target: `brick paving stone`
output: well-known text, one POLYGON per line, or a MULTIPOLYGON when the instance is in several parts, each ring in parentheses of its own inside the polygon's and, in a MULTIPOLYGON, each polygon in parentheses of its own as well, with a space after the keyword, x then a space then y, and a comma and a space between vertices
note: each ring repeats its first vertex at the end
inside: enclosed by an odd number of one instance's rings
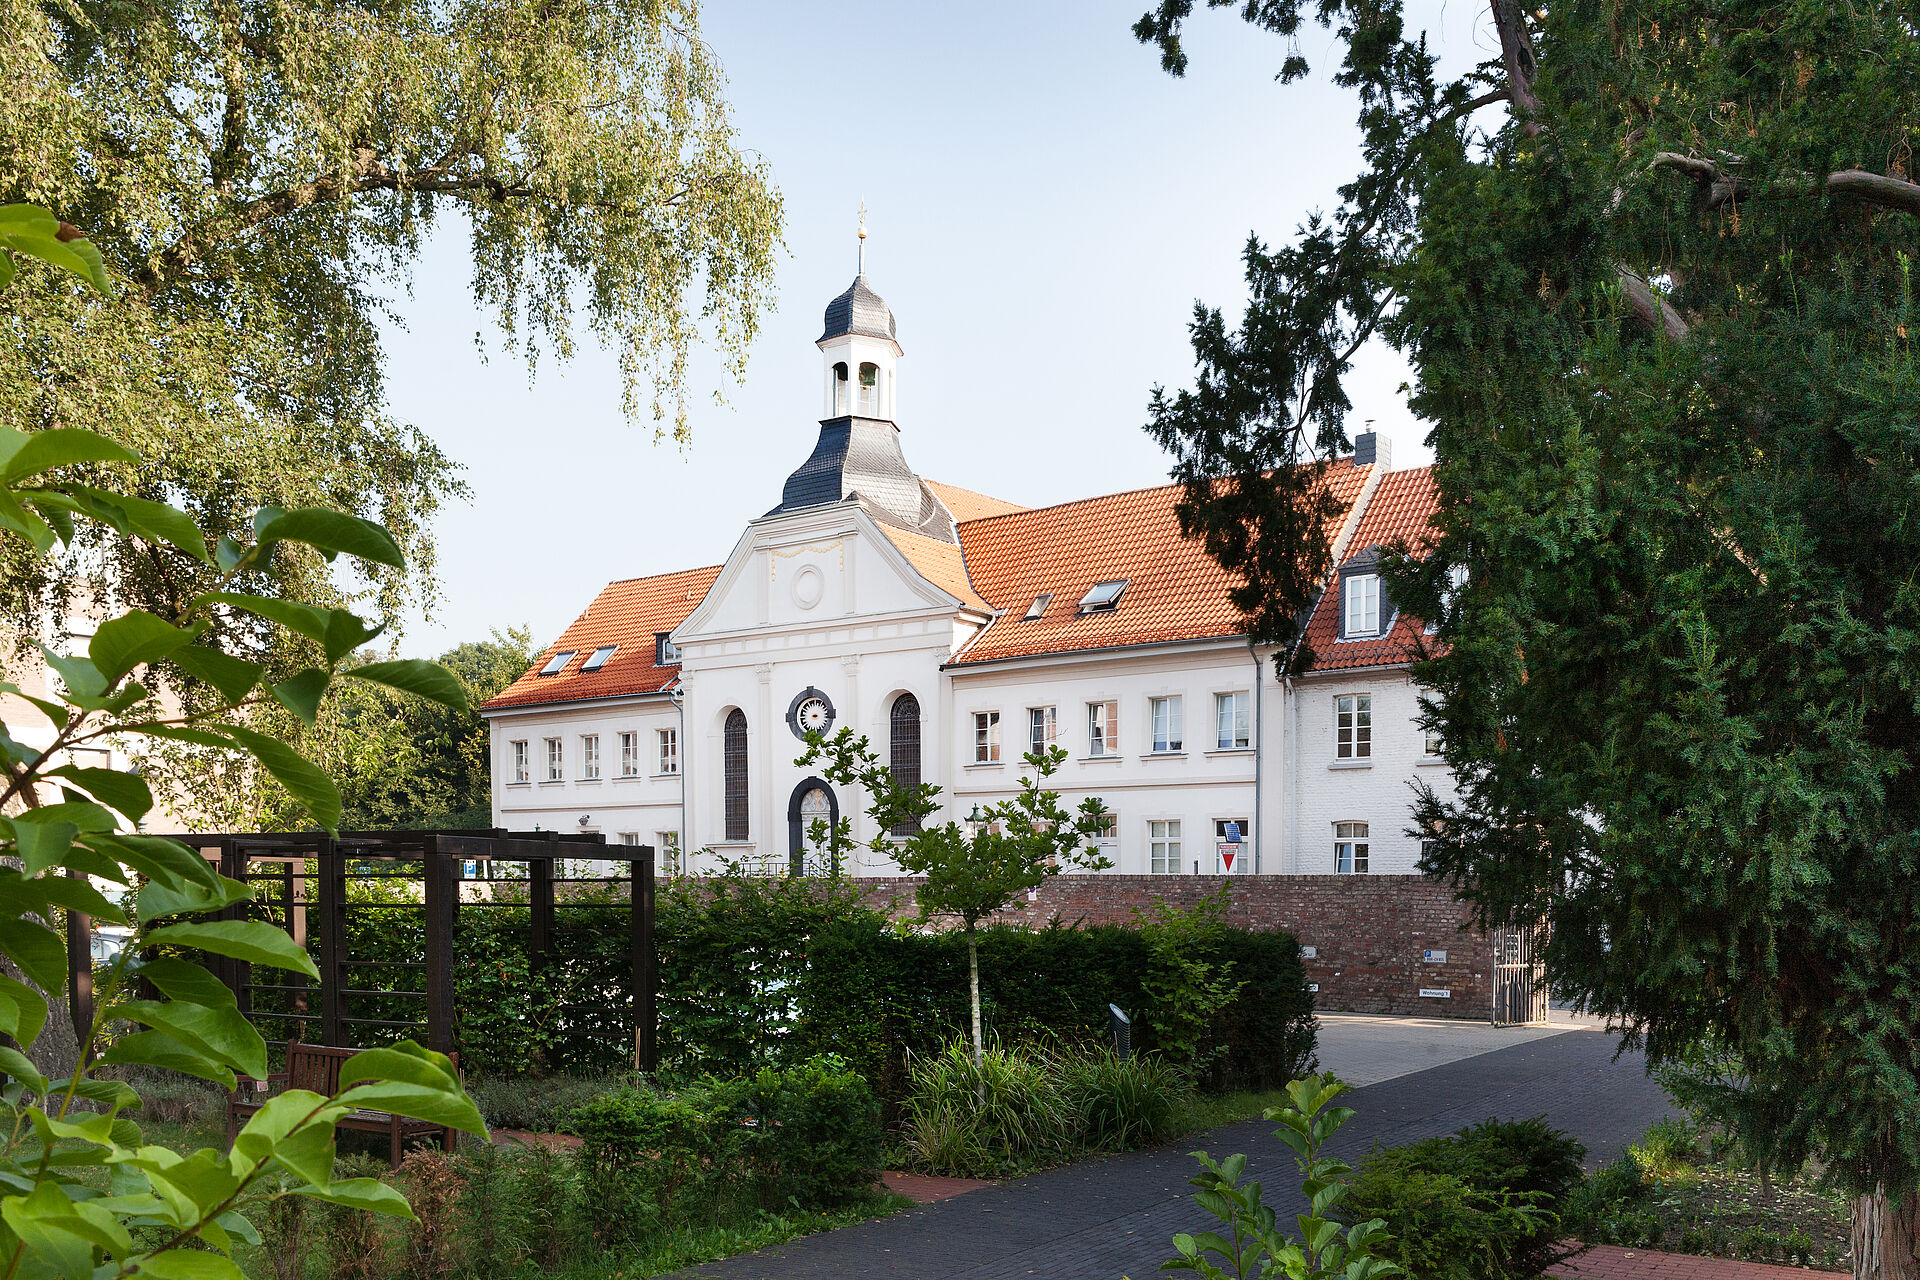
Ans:
MULTIPOLYGON (((827 1280, 856 1276, 885 1276, 913 1280, 1020 1280, 1037 1275, 1065 1280, 1147 1280, 1171 1251, 1168 1241, 1176 1231, 1202 1229, 1211 1222, 1189 1200, 1193 1149, 1249 1154, 1249 1174, 1265 1183, 1267 1199, 1285 1218, 1301 1209, 1291 1152, 1271 1136, 1271 1123, 1255 1120, 1222 1128, 1171 1147, 1079 1162, 875 1220, 678 1273, 685 1280, 827 1280)), ((1597 1031, 1570 1031, 1356 1089, 1342 1101, 1358 1110, 1332 1147, 1351 1160, 1376 1144, 1394 1145, 1455 1130, 1487 1118, 1520 1119, 1541 1115, 1587 1144, 1589 1168, 1611 1162, 1670 1106, 1636 1054, 1616 1054, 1616 1039, 1597 1031)), ((1696 1280, 1748 1280, 1714 1275, 1696 1280)))
POLYGON ((1808 1268, 1609 1246, 1591 1246, 1580 1254, 1549 1269, 1548 1274, 1563 1280, 1809 1280, 1808 1268))

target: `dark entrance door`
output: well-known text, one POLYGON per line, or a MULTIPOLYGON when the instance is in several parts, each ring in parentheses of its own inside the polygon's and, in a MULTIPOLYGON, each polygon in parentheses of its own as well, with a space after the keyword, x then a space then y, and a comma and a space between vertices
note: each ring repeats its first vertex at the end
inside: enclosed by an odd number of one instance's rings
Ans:
POLYGON ((828 872, 824 850, 811 856, 810 831, 816 820, 825 822, 830 827, 838 822, 839 814, 837 798, 829 784, 817 777, 810 777, 800 782, 791 795, 788 810, 790 874, 797 876, 811 873, 820 874, 828 872))

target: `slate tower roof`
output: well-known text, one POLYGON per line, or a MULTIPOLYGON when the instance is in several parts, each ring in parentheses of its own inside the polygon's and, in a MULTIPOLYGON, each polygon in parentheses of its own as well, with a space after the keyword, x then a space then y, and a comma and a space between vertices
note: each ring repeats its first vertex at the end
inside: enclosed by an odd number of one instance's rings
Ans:
POLYGON ((895 320, 888 306, 870 286, 862 272, 845 291, 830 301, 825 310, 823 333, 818 341, 826 341, 838 337, 855 335, 897 340, 895 320))

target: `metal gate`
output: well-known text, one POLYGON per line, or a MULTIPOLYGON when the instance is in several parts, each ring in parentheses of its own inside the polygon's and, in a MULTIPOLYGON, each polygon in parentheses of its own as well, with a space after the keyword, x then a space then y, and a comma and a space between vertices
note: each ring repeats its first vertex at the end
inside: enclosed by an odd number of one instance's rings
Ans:
POLYGON ((1492 1022, 1497 1026, 1523 1025, 1548 1021, 1549 999, 1542 953, 1544 949, 1544 925, 1536 923, 1531 925, 1512 924, 1492 931, 1493 993, 1492 1022))

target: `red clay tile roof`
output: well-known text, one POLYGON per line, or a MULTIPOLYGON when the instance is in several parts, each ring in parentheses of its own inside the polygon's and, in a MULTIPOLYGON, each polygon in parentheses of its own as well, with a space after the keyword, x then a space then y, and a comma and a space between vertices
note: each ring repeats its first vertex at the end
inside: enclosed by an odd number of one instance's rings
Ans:
POLYGON ((661 692, 679 676, 678 666, 656 666, 656 633, 672 630, 690 614, 714 583, 721 566, 612 582, 517 681, 481 707, 485 711, 525 705, 661 692), (613 656, 596 672, 583 674, 579 669, 596 647, 618 644, 613 656), (550 677, 537 674, 555 652, 576 650, 560 672, 550 677))
MULTIPOLYGON (((1424 552, 1432 543, 1429 519, 1437 508, 1437 496, 1430 467, 1385 474, 1370 501, 1346 551, 1348 560, 1370 549, 1404 543, 1410 551, 1424 552)), ((1384 636, 1361 640, 1338 640, 1340 594, 1336 583, 1322 594, 1304 636, 1314 653, 1313 671, 1324 671, 1399 664, 1411 661, 1424 627, 1423 622, 1402 611, 1384 636)))
POLYGON ((947 508, 956 523, 1028 510, 1027 508, 970 490, 933 481, 924 481, 947 508))
POLYGON ((881 531, 901 552, 921 575, 965 604, 982 611, 991 611, 991 606, 973 589, 960 546, 934 538, 878 523, 881 531))
MULTIPOLYGON (((1200 542, 1182 537, 1175 512, 1180 486, 1168 485, 967 522, 958 527, 974 589, 1004 612, 953 661, 956 666, 1008 658, 1150 643, 1243 635, 1244 618, 1228 599, 1231 577, 1208 556, 1200 542), (1123 578, 1129 582, 1115 609, 1082 616, 1078 602, 1095 583, 1123 578), (1039 593, 1053 594, 1042 616, 1027 621, 1028 607, 1039 593)), ((1343 521, 1371 469, 1342 459, 1326 473, 1343 521)))

